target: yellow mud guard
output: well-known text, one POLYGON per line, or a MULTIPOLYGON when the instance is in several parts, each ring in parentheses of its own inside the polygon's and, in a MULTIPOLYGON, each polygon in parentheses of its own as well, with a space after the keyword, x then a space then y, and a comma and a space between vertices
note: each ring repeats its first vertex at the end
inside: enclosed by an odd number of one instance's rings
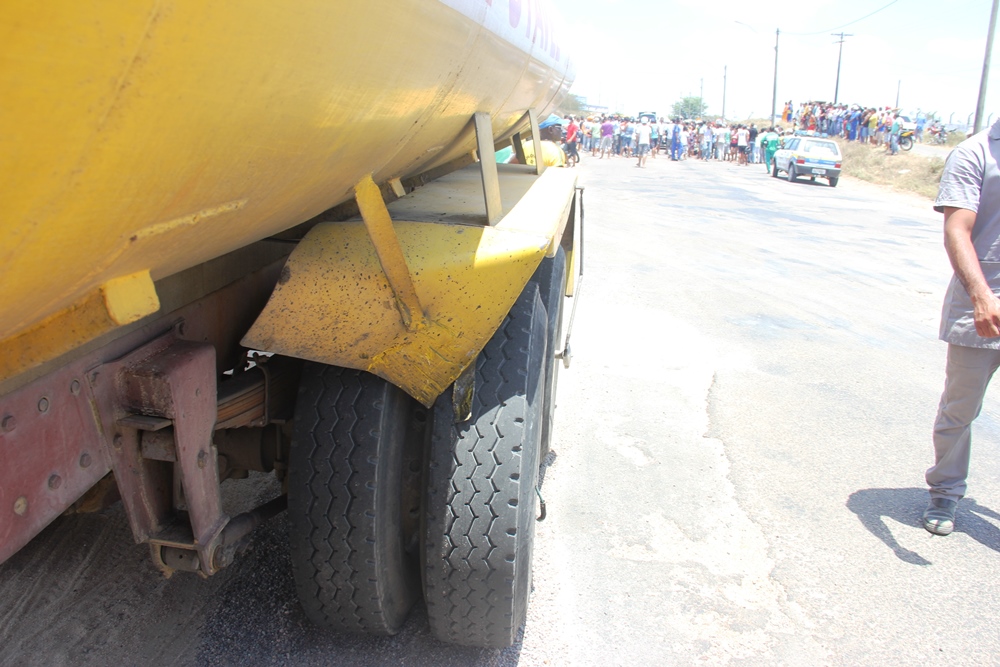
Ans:
POLYGON ((248 347, 339 366, 367 370, 395 384, 428 407, 475 358, 498 327, 544 256, 555 253, 574 202, 576 172, 551 168, 538 176, 527 192, 495 226, 416 221, 392 222, 423 317, 419 327, 412 324, 422 318, 402 317, 399 302, 364 222, 322 223, 312 228, 290 256, 268 305, 242 341, 248 347))

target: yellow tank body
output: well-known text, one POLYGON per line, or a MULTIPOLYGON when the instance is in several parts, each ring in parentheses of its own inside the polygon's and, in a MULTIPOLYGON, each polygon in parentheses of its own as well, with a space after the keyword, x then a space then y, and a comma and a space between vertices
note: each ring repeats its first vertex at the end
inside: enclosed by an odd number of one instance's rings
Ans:
POLYGON ((353 196, 353 188, 369 174, 377 184, 422 172, 471 152, 476 143, 470 119, 475 112, 489 112, 495 140, 521 129, 526 108, 544 114, 568 88, 573 72, 544 4, 538 0, 195 1, 69 2, 28 3, 15 0, 0 8, 0 230, 0 380, 48 360, 107 331, 155 312, 159 306, 154 282, 298 224, 353 196))

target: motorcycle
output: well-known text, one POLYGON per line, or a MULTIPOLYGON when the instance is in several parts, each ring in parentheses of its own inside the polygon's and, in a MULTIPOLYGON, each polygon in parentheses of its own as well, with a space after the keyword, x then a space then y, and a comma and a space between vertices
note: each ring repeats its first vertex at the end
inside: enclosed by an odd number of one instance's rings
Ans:
POLYGON ((898 142, 901 149, 908 151, 912 149, 914 141, 914 130, 906 129, 901 130, 898 142))
POLYGON ((944 127, 940 127, 936 128, 933 127, 928 130, 932 137, 933 143, 940 145, 947 144, 947 132, 944 127))

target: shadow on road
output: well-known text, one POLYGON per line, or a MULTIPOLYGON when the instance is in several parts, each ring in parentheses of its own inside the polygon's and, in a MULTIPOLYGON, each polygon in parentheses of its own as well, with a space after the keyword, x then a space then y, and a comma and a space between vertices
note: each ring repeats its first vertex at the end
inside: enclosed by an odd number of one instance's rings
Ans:
POLYGON ((819 177, 824 180, 816 180, 812 179, 806 175, 799 175, 794 183, 801 185, 820 186, 824 188, 830 187, 827 181, 824 177, 819 177))
MULTIPOLYGON (((883 518, 887 517, 905 525, 921 527, 921 517, 928 501, 927 489, 923 488, 876 488, 856 491, 848 498, 846 505, 859 519, 866 528, 893 550, 897 557, 905 562, 917 565, 930 565, 928 561, 919 554, 904 547, 898 543, 883 518)), ((1000 552, 1000 528, 986 518, 1000 521, 1000 514, 989 508, 979 505, 973 498, 966 498, 959 502, 956 518, 955 533, 964 533, 995 551, 1000 552)))

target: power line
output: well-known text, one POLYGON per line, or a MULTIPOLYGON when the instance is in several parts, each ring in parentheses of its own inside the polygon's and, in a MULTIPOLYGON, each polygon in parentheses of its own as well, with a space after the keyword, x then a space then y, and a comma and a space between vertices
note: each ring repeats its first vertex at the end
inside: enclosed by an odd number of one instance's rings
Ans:
POLYGON ((786 33, 786 34, 798 36, 810 36, 817 35, 844 28, 866 19, 880 12, 898 2, 900 0, 892 0, 892 1, 866 15, 845 24, 817 32, 799 33, 786 33))

